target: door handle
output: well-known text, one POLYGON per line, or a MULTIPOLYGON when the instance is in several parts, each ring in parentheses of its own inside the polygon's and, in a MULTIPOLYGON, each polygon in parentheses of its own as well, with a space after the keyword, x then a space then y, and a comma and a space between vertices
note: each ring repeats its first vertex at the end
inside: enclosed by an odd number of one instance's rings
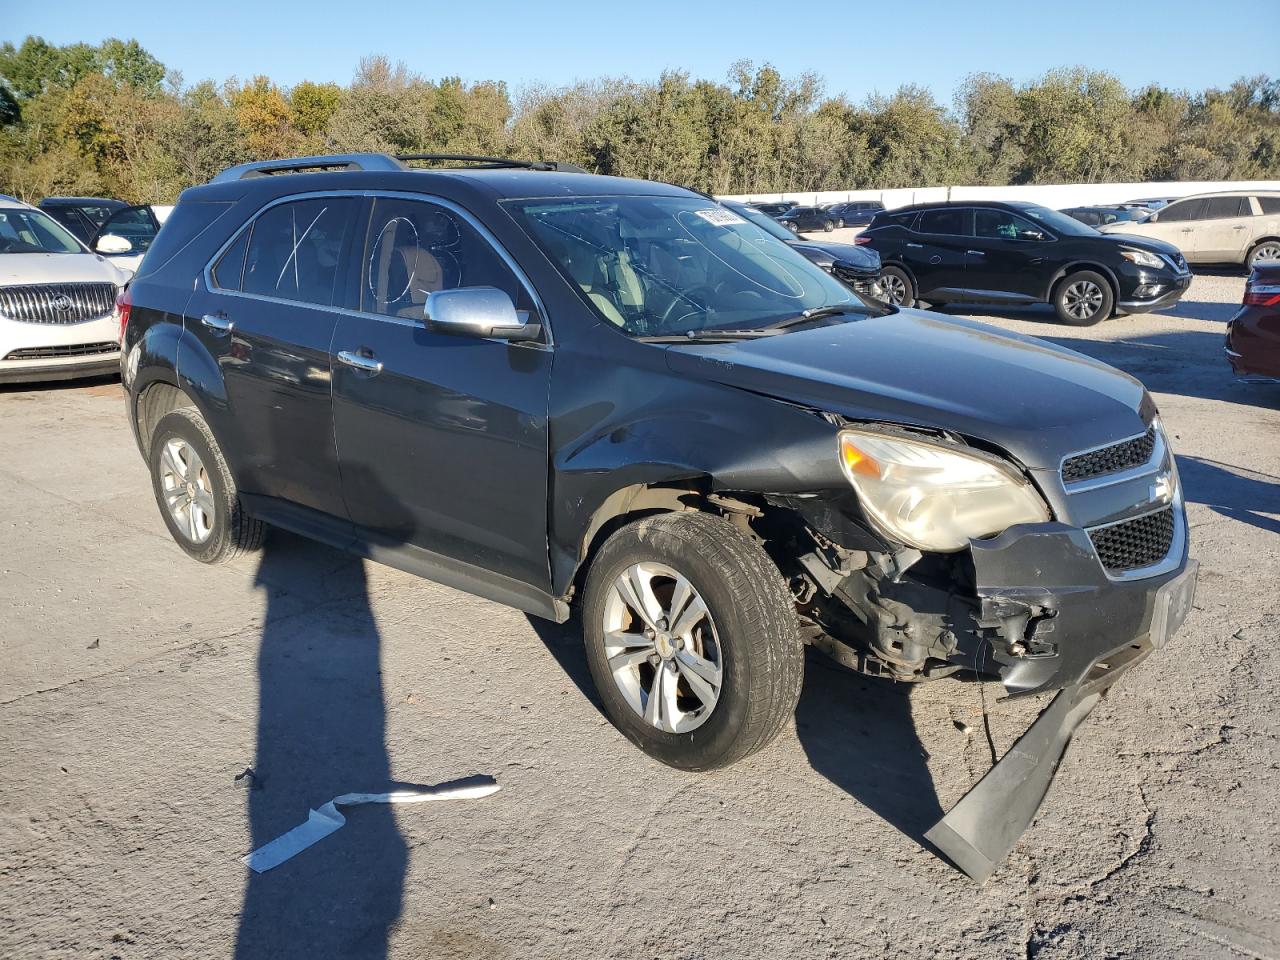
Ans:
POLYGON ((935 255, 930 258, 929 262, 931 265, 940 263, 942 259, 940 255, 935 255))
POLYGON ((1245 230, 1247 226, 1243 225, 1237 225, 1232 228, 1234 230, 1245 230))
POLYGON ((917 249, 922 248, 922 244, 912 242, 908 242, 904 245, 908 248, 915 248, 917 249))
POLYGON ((230 333, 234 328, 234 323, 223 315, 206 314, 201 319, 202 324, 206 327, 218 333, 230 333))
POLYGON ((1181 232, 1187 233, 1193 231, 1193 228, 1189 227, 1185 228, 1181 228, 1181 232))
POLYGON ((985 252, 977 250, 966 250, 966 254, 970 255, 981 256, 985 256, 985 252))
POLYGON ((350 351, 340 351, 337 355, 337 359, 344 364, 367 373, 374 374, 380 373, 383 368, 383 363, 371 356, 366 356, 350 351))

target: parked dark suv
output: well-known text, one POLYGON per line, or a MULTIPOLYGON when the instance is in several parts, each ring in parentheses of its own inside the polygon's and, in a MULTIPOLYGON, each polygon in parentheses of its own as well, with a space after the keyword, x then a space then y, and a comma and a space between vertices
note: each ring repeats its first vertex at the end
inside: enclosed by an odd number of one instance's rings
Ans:
POLYGON ((861 226, 870 224, 876 215, 884 211, 884 204, 879 201, 848 201, 829 205, 825 208, 827 213, 836 218, 836 227, 842 227, 861 226))
POLYGON ((1196 583, 1177 471, 1153 401, 1137 380, 1075 353, 966 321, 866 302, 794 250, 708 198, 671 185, 575 173, 557 165, 490 161, 459 169, 409 169, 419 158, 356 155, 246 164, 185 192, 120 302, 127 409, 166 526, 189 555, 211 564, 255 549, 273 524, 559 622, 579 612, 589 664, 606 712, 624 735, 661 761, 694 771, 726 765, 764 747, 789 721, 801 687, 806 642, 854 669, 904 682, 975 671, 1017 695, 1061 691, 1013 751, 928 836, 973 877, 986 877, 1032 817, 1072 730, 1117 676, 1179 629, 1196 583))
POLYGON ((1165 307, 1179 300, 1192 280, 1183 255, 1171 243, 1138 237, 1102 234, 1066 214, 1025 202, 957 202, 919 205, 880 214, 856 240, 879 251, 884 266, 882 284, 891 300, 910 305, 916 301, 1015 304, 1045 302, 1053 304, 1062 323, 1090 326, 1118 312, 1142 312, 1165 307))

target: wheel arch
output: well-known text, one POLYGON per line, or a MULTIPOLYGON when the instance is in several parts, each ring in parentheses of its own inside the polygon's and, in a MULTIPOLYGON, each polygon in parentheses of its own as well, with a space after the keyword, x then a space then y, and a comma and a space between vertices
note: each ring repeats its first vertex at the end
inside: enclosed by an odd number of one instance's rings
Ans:
POLYGON ((1084 259, 1069 262, 1058 270, 1051 279, 1042 298, 1044 302, 1051 303, 1061 282, 1073 273, 1086 270, 1098 273, 1107 280, 1112 295, 1113 307, 1120 302, 1120 296, 1118 279, 1112 269, 1096 261, 1084 259))

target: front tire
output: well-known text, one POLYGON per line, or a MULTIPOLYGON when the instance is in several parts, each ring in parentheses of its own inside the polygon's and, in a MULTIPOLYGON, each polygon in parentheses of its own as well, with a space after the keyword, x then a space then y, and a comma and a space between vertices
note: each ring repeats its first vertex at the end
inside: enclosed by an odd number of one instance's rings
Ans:
POLYGON ((1093 325, 1111 316, 1114 306, 1114 298, 1109 284, 1105 277, 1093 271, 1078 271, 1062 279, 1054 290, 1053 303, 1059 319, 1066 324, 1076 326, 1088 326, 1093 325))
POLYGON ((248 515, 241 503, 231 473, 210 429, 196 409, 188 407, 171 411, 159 421, 152 436, 149 463, 155 496, 165 523, 177 544, 195 560, 211 564, 224 562, 256 550, 261 546, 265 530, 264 524, 248 515))
POLYGON ((763 748, 775 738, 794 713, 803 678, 803 652, 793 600, 779 572, 762 548, 731 522, 708 514, 682 513, 644 518, 615 532, 595 556, 587 579, 582 615, 588 663, 608 717, 627 738, 655 759, 679 769, 699 771, 727 766, 763 748))

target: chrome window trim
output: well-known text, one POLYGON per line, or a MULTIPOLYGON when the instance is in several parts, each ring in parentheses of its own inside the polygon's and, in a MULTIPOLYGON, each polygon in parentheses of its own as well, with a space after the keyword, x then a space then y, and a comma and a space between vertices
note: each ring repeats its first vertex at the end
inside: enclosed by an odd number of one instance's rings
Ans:
MULTIPOLYGON (((204 266, 202 277, 207 290, 222 295, 263 302, 300 306, 336 314, 383 321, 411 327, 421 326, 421 322, 408 318, 396 317, 333 305, 326 305, 223 288, 214 282, 213 267, 230 246, 267 211, 284 203, 334 197, 399 199, 435 204, 449 210, 470 225, 497 254, 530 296, 546 336, 545 342, 522 341, 518 344, 524 348, 551 349, 554 345, 552 328, 544 303, 525 273, 488 228, 467 210, 451 200, 433 194, 403 191, 379 190, 330 190, 302 192, 280 196, 261 206, 217 249, 204 266)), ((512 344, 508 340, 501 338, 475 338, 497 343, 512 344)), ((364 263, 362 255, 359 269, 363 278, 364 263)))

